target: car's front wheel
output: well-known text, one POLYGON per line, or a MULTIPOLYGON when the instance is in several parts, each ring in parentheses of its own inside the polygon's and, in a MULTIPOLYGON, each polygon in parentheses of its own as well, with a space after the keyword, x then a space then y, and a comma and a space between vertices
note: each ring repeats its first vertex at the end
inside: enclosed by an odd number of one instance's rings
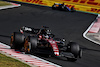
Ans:
POLYGON ((71 12, 75 12, 76 11, 73 6, 71 9, 71 12))
POLYGON ((69 42, 69 43, 67 47, 67 51, 71 52, 74 56, 74 58, 68 58, 68 60, 72 61, 76 61, 78 57, 81 58, 82 56, 82 49, 80 49, 79 45, 77 43, 73 42, 69 42))

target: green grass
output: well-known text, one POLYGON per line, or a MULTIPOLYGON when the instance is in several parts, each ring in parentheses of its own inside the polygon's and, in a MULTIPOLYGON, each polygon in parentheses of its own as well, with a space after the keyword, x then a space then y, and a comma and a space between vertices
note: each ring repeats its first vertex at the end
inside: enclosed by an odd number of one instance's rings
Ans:
POLYGON ((30 66, 21 62, 17 60, 6 56, 0 53, 0 67, 30 67, 30 66))
POLYGON ((4 6, 11 5, 10 3, 4 1, 0 1, 0 6, 4 6))

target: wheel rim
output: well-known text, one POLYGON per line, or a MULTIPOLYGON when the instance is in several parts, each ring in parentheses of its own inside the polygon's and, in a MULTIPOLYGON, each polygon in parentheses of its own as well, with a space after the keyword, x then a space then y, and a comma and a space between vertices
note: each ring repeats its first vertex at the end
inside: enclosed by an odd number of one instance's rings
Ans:
POLYGON ((13 46, 13 42, 14 40, 13 35, 12 33, 10 44, 11 48, 13 46))
POLYGON ((31 44, 32 43, 28 42, 28 52, 30 52, 31 48, 31 44))
POLYGON ((29 40, 26 40, 24 45, 25 51, 26 53, 30 53, 30 42, 27 41, 29 40))

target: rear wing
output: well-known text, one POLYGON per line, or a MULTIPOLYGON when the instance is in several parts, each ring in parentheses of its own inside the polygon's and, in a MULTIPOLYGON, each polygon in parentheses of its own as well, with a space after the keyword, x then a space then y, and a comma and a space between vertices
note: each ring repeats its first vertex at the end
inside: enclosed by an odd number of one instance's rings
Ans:
POLYGON ((31 27, 24 26, 20 28, 20 32, 22 33, 26 32, 24 33, 36 34, 38 33, 40 29, 35 29, 31 27))

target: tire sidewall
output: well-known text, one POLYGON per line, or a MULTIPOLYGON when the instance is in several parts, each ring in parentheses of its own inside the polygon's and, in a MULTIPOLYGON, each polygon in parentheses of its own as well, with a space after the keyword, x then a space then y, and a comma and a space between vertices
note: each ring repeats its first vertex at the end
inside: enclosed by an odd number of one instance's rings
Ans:
POLYGON ((70 46, 70 51, 75 57, 76 59, 79 55, 80 48, 78 44, 74 42, 72 42, 68 45, 70 46))

